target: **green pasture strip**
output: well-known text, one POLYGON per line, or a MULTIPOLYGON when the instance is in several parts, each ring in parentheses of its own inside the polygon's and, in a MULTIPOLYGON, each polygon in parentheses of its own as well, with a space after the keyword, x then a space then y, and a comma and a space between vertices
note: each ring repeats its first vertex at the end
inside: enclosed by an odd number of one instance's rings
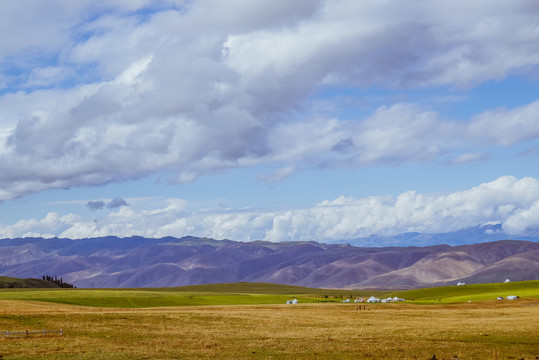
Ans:
POLYGON ((178 292, 203 293, 240 294, 263 294, 284 295, 297 294, 297 295, 318 297, 327 295, 329 297, 349 298, 350 297, 382 296, 389 293, 388 291, 372 290, 327 289, 303 287, 297 286, 266 283, 237 282, 239 283, 222 283, 198 285, 194 285, 170 288, 125 288, 125 290, 150 291, 163 291, 167 292, 174 291, 178 292))
POLYGON ((331 302, 340 301, 337 299, 327 299, 310 295, 297 294, 230 293, 202 291, 196 292, 178 291, 172 290, 166 291, 162 289, 155 291, 148 289, 58 289, 51 290, 5 289, 0 291, 0 300, 27 300, 51 302, 74 305, 104 307, 134 308, 151 307, 176 306, 232 305, 281 304, 296 298, 302 303, 325 302, 331 302))
POLYGON ((235 283, 222 283, 198 285, 184 286, 182 287, 168 288, 168 290, 174 289, 174 291, 185 292, 209 292, 213 293, 217 292, 222 293, 247 293, 270 294, 279 294, 286 295, 296 293, 315 293, 320 292, 320 289, 316 289, 296 286, 267 283, 260 283, 239 282, 235 283))
POLYGON ((175 295, 147 296, 137 296, 140 294, 135 294, 131 296, 88 297, 84 298, 62 298, 50 299, 44 298, 35 300, 53 302, 74 305, 122 308, 146 308, 157 307, 180 306, 198 306, 221 305, 239 305, 270 304, 283 303, 286 301, 282 296, 278 297, 270 295, 214 295, 216 296, 206 295, 202 296, 196 295, 185 295, 181 296, 175 295))
POLYGON ((499 297, 505 298, 510 295, 515 295, 521 298, 539 298, 539 280, 527 281, 505 283, 477 284, 470 285, 438 287, 418 289, 394 292, 390 296, 396 296, 410 300, 414 299, 415 302, 424 304, 427 303, 431 304, 442 303, 455 303, 472 301, 495 300, 499 297))
POLYGON ((299 303, 339 302, 347 298, 365 297, 373 295, 378 296, 387 292, 350 290, 320 289, 277 284, 255 283, 231 283, 199 285, 171 288, 143 288, 99 289, 0 289, 0 300, 29 300, 51 302, 74 305, 104 307, 134 308, 151 307, 178 306, 229 305, 284 304, 287 300, 298 299, 299 303))
POLYGON ((459 303, 471 301, 496 300, 499 296, 517 295, 522 298, 539 298, 539 280, 520 282, 439 287, 392 292, 358 290, 320 289, 275 284, 253 283, 235 283, 200 285, 170 288, 104 289, 0 289, 0 300, 32 300, 84 306, 130 308, 180 306, 282 304, 289 300, 296 298, 301 303, 339 302, 347 298, 368 297, 372 295, 382 298, 396 296, 410 300, 417 304, 436 304, 459 303))
POLYGON ((516 295, 522 298, 539 298, 539 280, 519 282, 440 287, 391 292, 359 290, 319 289, 275 284, 253 283, 237 283, 198 285, 173 288, 67 289, 29 289, 25 288, 9 289, 0 289, 0 300, 32 300, 84 306, 128 308, 141 308, 175 306, 238 305, 256 305, 283 304, 288 300, 297 299, 301 303, 339 302, 348 298, 368 297, 372 295, 380 298, 397 296, 409 300, 416 304, 436 304, 459 303, 473 301, 495 300, 500 296, 516 295))

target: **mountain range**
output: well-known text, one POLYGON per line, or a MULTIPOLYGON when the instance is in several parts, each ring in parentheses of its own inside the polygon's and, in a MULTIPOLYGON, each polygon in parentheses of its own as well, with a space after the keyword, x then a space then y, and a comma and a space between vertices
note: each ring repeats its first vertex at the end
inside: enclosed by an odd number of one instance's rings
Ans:
POLYGON ((325 288, 383 288, 400 289, 455 284, 459 282, 473 283, 500 282, 508 278, 513 281, 539 279, 539 242, 508 240, 458 246, 440 245, 421 247, 360 247, 343 244, 325 244, 313 242, 241 242, 192 237, 151 239, 141 237, 119 238, 114 236, 88 239, 28 238, 0 240, 0 275, 23 278, 40 278, 45 274, 55 275, 80 288, 137 287, 167 287, 211 283, 240 282, 263 282, 325 288))
MULTIPOLYGON (((508 239, 509 235, 505 233, 501 223, 485 224, 461 229, 454 231, 442 233, 432 233, 409 232, 400 234, 393 236, 386 236, 374 235, 357 239, 337 240, 335 243, 349 244, 357 246, 376 246, 380 244, 387 246, 405 246, 411 244, 418 246, 427 246, 439 244, 455 245, 462 245, 502 240, 508 239)), ((539 236, 521 236, 518 240, 535 241, 539 241, 539 236)))

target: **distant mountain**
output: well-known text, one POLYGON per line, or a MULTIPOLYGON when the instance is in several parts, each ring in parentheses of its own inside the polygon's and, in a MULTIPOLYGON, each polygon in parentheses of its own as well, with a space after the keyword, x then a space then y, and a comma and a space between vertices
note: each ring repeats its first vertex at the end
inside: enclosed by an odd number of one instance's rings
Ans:
POLYGON ((508 278, 513 281, 539 279, 539 242, 508 240, 456 246, 438 245, 422 247, 359 247, 342 244, 324 244, 313 242, 240 242, 190 237, 179 238, 168 237, 159 239, 103 237, 77 240, 32 238, 0 240, 0 276, 41 278, 44 274, 55 275, 78 287, 165 287, 212 283, 237 282, 242 281, 275 283, 313 287, 338 288, 410 288, 454 284, 460 281, 469 283, 490 282, 500 282, 508 278))
MULTIPOLYGON (((504 232, 501 224, 486 224, 457 230, 452 232, 430 234, 426 233, 412 232, 405 233, 393 236, 375 236, 377 235, 349 240, 337 241, 337 243, 344 243, 356 246, 375 246, 378 244, 384 244, 387 246, 405 246, 412 244, 419 246, 429 246, 439 244, 458 245, 462 245, 496 241, 508 239, 509 235, 504 232)), ((520 240, 539 242, 539 236, 530 236, 528 237, 520 237, 520 240)))

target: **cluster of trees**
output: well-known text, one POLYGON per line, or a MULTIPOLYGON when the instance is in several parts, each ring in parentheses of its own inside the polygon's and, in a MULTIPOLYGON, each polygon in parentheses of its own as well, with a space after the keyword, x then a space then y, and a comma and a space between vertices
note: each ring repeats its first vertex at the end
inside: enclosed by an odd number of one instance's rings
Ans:
POLYGON ((64 282, 62 278, 58 279, 57 276, 51 277, 53 276, 47 275, 43 275, 42 279, 53 283, 62 288, 75 288, 75 286, 66 282, 64 282))

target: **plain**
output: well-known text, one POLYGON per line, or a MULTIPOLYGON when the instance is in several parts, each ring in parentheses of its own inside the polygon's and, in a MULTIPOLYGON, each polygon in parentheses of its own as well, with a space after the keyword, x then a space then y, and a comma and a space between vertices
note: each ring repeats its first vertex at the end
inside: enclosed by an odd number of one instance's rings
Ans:
MULTIPOLYGON (((372 294, 359 291, 309 289, 263 284, 223 284, 170 289, 33 290, 7 289, 0 291, 0 330, 64 330, 64 336, 51 335, 0 339, 0 354, 3 359, 249 359, 431 359, 434 355, 438 359, 534 359, 538 356, 539 322, 539 281, 515 283, 509 291, 529 292, 516 301, 484 300, 449 304, 442 295, 453 295, 460 287, 416 290, 414 302, 384 304, 342 303, 341 297, 372 294), (209 303, 204 306, 164 306, 160 293, 167 299, 190 299, 196 302, 199 296, 209 303), (298 295, 299 305, 285 305, 281 301, 298 295), (87 305, 94 299, 93 306, 60 304, 52 301, 66 302, 71 297, 72 304, 78 301, 87 305), (254 304, 254 300, 280 301, 275 304, 254 304), (216 305, 228 297, 230 302, 245 305, 216 305), (127 298, 124 303, 133 305, 119 306, 121 297, 127 298), (422 299, 431 301, 430 305, 419 304, 422 299)), ((497 283, 483 289, 487 298, 497 283)), ((475 297, 480 285, 471 285, 463 290, 476 289, 475 297)))

